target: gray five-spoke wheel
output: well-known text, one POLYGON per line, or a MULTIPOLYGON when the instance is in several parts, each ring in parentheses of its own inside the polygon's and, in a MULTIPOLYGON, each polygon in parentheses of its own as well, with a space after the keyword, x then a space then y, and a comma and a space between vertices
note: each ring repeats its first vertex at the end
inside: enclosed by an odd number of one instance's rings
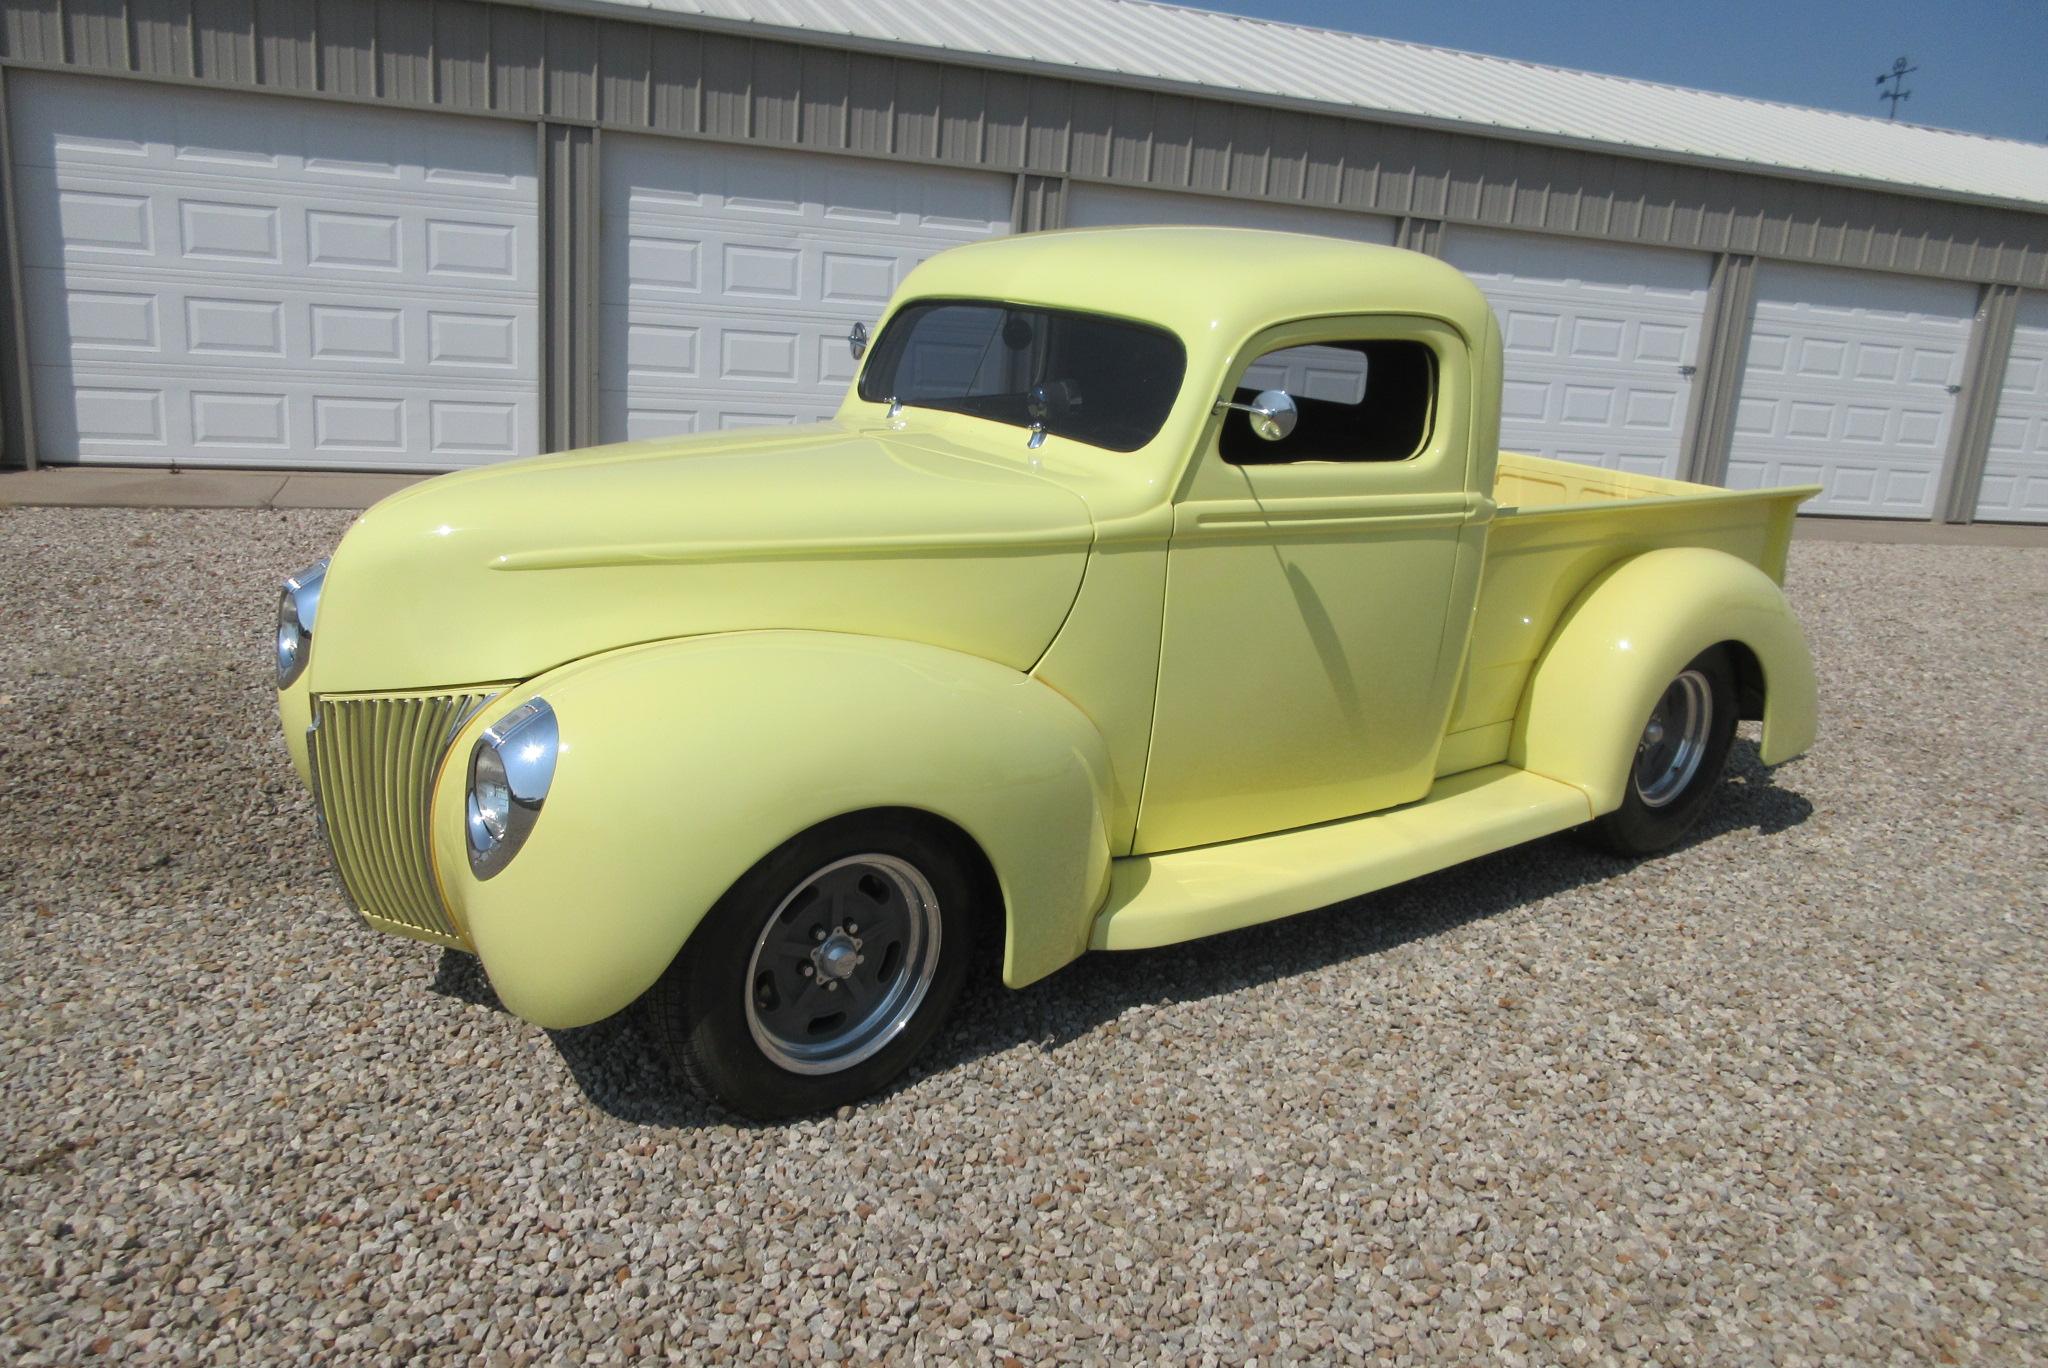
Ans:
POLYGON ((1705 755, 1713 723, 1713 690, 1704 672, 1689 668, 1678 676, 1661 695, 1639 740, 1633 771, 1633 781, 1638 797, 1648 808, 1662 808, 1687 790, 1705 755))
POLYGON ((895 856, 871 852, 839 859, 809 874, 777 905, 759 934, 746 974, 746 1024, 757 1046, 778 1066, 800 1074, 827 1074, 850 1068, 880 1051, 903 1030, 926 998, 940 957, 941 909, 930 881, 912 864, 895 856))

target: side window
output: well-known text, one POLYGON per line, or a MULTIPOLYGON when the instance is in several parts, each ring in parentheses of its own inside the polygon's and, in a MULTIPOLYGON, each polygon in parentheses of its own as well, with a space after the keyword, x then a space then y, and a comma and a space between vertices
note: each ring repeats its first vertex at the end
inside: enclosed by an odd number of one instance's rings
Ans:
POLYGON ((1266 353, 1248 368, 1233 399, 1249 405, 1261 390, 1283 389, 1295 400, 1300 416, 1292 433, 1278 441, 1264 441, 1251 428, 1248 414, 1227 412, 1218 445, 1223 460, 1236 465, 1275 464, 1310 461, 1388 462, 1405 460, 1419 452, 1428 440, 1434 413, 1437 378, 1433 351, 1423 342, 1395 339, 1304 345, 1266 353))

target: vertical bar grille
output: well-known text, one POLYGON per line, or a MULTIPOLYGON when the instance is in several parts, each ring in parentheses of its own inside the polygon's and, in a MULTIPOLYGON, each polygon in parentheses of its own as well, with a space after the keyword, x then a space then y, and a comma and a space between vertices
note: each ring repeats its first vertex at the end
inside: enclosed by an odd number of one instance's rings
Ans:
POLYGON ((317 699, 309 741, 317 798, 337 864, 352 901, 363 914, 426 938, 452 944, 464 944, 462 933, 450 919, 435 886, 430 853, 430 804, 434 780, 456 732, 492 695, 483 691, 466 693, 317 699))

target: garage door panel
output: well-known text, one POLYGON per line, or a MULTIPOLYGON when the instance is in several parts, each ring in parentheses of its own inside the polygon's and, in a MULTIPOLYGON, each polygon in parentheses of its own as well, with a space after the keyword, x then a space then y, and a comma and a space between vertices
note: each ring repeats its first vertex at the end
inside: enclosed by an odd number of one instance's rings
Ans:
POLYGON ((45 367, 34 374, 39 428, 47 438, 130 462, 272 467, 295 463, 396 470, 434 469, 523 455, 531 443, 531 404, 521 389, 471 385, 456 399, 431 382, 398 377, 337 392, 325 377, 143 374, 82 369, 71 376, 45 367))
POLYGON ((515 128, 440 116, 318 106, 263 97, 29 75, 15 88, 25 290, 34 324, 31 345, 39 437, 47 457, 247 465, 312 464, 374 469, 436 469, 528 453, 538 448, 538 210, 532 139, 515 128))
POLYGON ((610 388, 632 393, 635 401, 620 413, 649 407, 640 401, 663 397, 687 399, 693 412, 726 396, 739 396, 754 413, 764 401, 805 418, 828 416, 836 410, 856 367, 844 337, 846 324, 809 317, 749 313, 743 309, 683 311, 609 306, 601 311, 602 345, 612 359, 610 388))
POLYGON ((361 292, 301 290, 286 296, 222 279, 196 281, 135 276, 39 269, 24 273, 25 294, 48 347, 67 346, 76 364, 130 363, 167 370, 214 367, 238 371, 254 365, 318 376, 371 375, 404 369, 428 378, 497 380, 532 375, 539 334, 534 313, 515 304, 487 299, 449 303, 437 295, 419 293, 370 304, 361 292))
POLYGON ((165 173, 196 178, 274 180, 282 174, 298 181, 360 186, 376 182, 454 194, 482 192, 518 202, 531 196, 534 152, 530 133, 486 122, 410 115, 309 101, 265 100, 254 107, 241 95, 119 82, 92 83, 85 97, 67 94, 88 83, 64 77, 36 80, 37 98, 18 100, 11 115, 18 166, 105 167, 120 175, 165 173))
POLYGON ((870 252, 825 250, 819 257, 819 280, 820 298, 829 303, 851 305, 874 309, 887 302, 900 282, 903 267, 902 258, 896 255, 870 252))
POLYGON ((637 437, 829 418, 836 410, 855 371, 845 338, 854 321, 873 323, 913 266, 950 245, 1007 231, 1011 186, 1006 178, 976 173, 620 137, 606 139, 602 199, 606 240, 601 273, 601 426, 608 437, 637 437))
POLYGON ((1684 371, 1696 357, 1712 263, 1703 256, 1525 235, 1458 229, 1448 234, 1445 257, 1473 278, 1501 318, 1505 370, 1502 446, 1628 472, 1676 476, 1691 383, 1684 371))
POLYGON ((1759 304, 1769 302, 1811 320, 1832 320, 1830 326, 1850 334, 1879 336, 1920 319, 1952 317, 1959 287, 1950 282, 1823 267, 1799 266, 1781 262, 1765 262, 1760 265, 1756 296, 1759 304))
POLYGON ((765 397, 755 401, 740 395, 709 396, 668 393, 629 395, 624 391, 606 391, 602 419, 610 440, 640 440, 751 427, 786 425, 829 420, 838 405, 809 402, 779 403, 765 397))
POLYGON ((186 184, 149 184, 44 168, 26 168, 21 174, 22 200, 30 205, 55 204, 57 213, 27 213, 21 229, 25 260, 46 266, 69 262, 160 266, 202 274, 327 275, 360 280, 369 271, 416 284, 451 280, 462 288, 531 293, 537 285, 537 210, 525 205, 478 212, 478 206, 458 198, 349 195, 344 199, 299 185, 274 182, 266 187, 197 187, 186 184))
POLYGON ((1639 317, 1607 314, 1561 314, 1550 300, 1523 306, 1509 305, 1501 314, 1504 350, 1522 363, 1548 363, 1576 367, 1617 367, 1622 374, 1636 375, 1636 368, 1665 367, 1666 376, 1677 378, 1679 365, 1688 363, 1696 338, 1686 321, 1659 322, 1639 317))
POLYGON ((1534 285, 1570 285, 1596 299, 1604 294, 1626 298, 1660 298, 1681 310, 1688 309, 1698 287, 1702 261, 1692 255, 1604 242, 1592 243, 1560 237, 1452 229, 1445 255, 1469 275, 1513 278, 1534 285))
POLYGON ((850 243, 828 237, 772 235, 752 223, 742 226, 705 220, 648 220, 628 206, 634 227, 617 261, 607 262, 605 302, 622 303, 651 291, 714 298, 725 295, 795 303, 826 297, 862 308, 870 320, 911 268, 947 245, 895 231, 865 235, 850 243))
POLYGON ((2037 329, 2016 325, 2013 344, 2001 390, 2001 397, 2027 402, 2048 403, 2048 323, 2037 329), (2043 348, 2041 352, 2034 352, 2035 347, 2043 348))
POLYGON ((1729 482, 1747 487, 1818 482, 1824 492, 1807 506, 1810 511, 1861 516, 1927 517, 1932 514, 1955 407, 1949 387, 1959 384, 1975 306, 1974 289, 1949 283, 1767 263, 1759 270, 1754 326, 1739 397, 1729 467, 1729 482))
POLYGON ((2030 293, 2020 299, 2013 338, 1990 437, 1975 516, 1982 520, 2048 523, 2048 296, 2030 293))
POLYGON ((39 428, 47 435, 69 436, 74 445, 83 439, 125 447, 145 456, 163 453, 169 438, 164 392, 157 386, 128 385, 100 376, 82 376, 75 382, 51 371, 39 370, 32 373, 39 428))
POLYGON ((1070 187, 1065 219, 1067 227, 1096 227, 1153 224, 1188 224, 1297 232, 1388 245, 1395 241, 1398 225, 1393 219, 1333 209, 1093 184, 1076 184, 1070 187))
POLYGON ((799 153, 762 151, 625 136, 610 140, 606 151, 605 208, 629 213, 636 225, 670 219, 744 232, 769 225, 777 235, 794 222, 851 229, 857 241, 879 232, 937 251, 936 242, 974 240, 1008 229, 1011 187, 1008 177, 878 162, 860 162, 799 153))
POLYGON ((1662 437, 1675 427, 1683 425, 1685 396, 1676 386, 1658 391, 1637 384, 1624 396, 1623 427, 1629 430, 1662 437))
POLYGON ((237 201, 221 194, 165 188, 146 193, 115 183, 70 176, 58 189, 50 172, 23 173, 23 200, 33 204, 55 202, 57 213, 26 216, 22 231, 25 260, 46 266, 68 262, 175 269, 194 273, 364 280, 368 272, 411 283, 437 284, 445 280, 466 289, 531 294, 537 282, 536 222, 507 223, 467 213, 457 205, 399 204, 384 208, 357 200, 348 210, 331 207, 333 202, 276 189, 261 203, 251 194, 237 201))
POLYGON ((1558 398, 1557 391, 1549 384, 1536 380, 1508 380, 1503 383, 1503 421, 1513 420, 1518 423, 1547 423, 1553 419, 1555 410, 1554 400, 1558 398))
MULTIPOLYGON (((765 244, 757 242, 725 242, 716 256, 718 269, 711 274, 710 287, 730 299, 755 300, 795 303, 805 298, 806 252, 803 247, 765 244)), ((821 263, 817 275, 822 276, 821 263)))
POLYGON ((1688 316, 1688 322, 1660 322, 1649 320, 1636 320, 1633 330, 1633 346, 1628 355, 1629 360, 1648 365, 1668 365, 1674 368, 1690 363, 1696 347, 1696 334, 1688 316))

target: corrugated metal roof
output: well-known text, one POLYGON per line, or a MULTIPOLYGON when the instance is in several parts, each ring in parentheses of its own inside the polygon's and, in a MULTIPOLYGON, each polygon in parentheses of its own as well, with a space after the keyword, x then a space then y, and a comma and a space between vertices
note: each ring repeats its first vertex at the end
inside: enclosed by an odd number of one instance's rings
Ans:
POLYGON ((1328 30, 1316 29, 1137 0, 628 0, 527 0, 550 8, 652 11, 721 27, 825 36, 861 46, 908 46, 1006 66, 1019 64, 1143 84, 1206 89, 1269 102, 1355 109, 1408 122, 1468 127, 1508 137, 1633 151, 1661 158, 1791 172, 1805 177, 1901 186, 1962 198, 2048 208, 2048 147, 1328 30))

